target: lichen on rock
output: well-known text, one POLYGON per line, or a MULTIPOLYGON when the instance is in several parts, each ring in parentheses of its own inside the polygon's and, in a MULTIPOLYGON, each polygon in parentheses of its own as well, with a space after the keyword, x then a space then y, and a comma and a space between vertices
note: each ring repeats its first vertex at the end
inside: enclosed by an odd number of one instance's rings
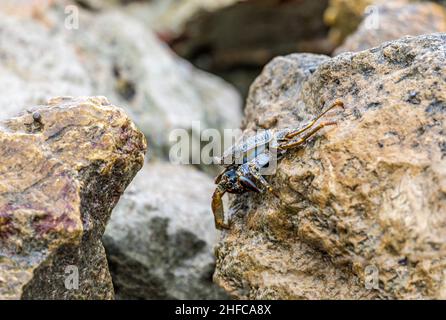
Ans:
POLYGON ((7 120, 0 124, 0 299, 109 299, 115 297, 101 238, 112 210, 126 187, 143 164, 146 147, 145 138, 121 109, 113 106, 103 97, 67 98, 52 98, 47 104, 31 108, 17 117, 7 120), (66 287, 66 271, 73 267, 78 269, 79 287, 66 287))
POLYGON ((323 106, 337 99, 345 102, 345 111, 332 112, 332 118, 338 122, 338 126, 327 129, 302 148, 290 152, 279 162, 277 174, 268 178, 279 195, 280 201, 271 196, 247 194, 233 198, 232 205, 234 212, 232 229, 223 236, 216 251, 217 265, 214 280, 237 298, 327 298, 331 299, 360 298, 408 299, 429 298, 446 299, 445 263, 446 209, 446 97, 444 89, 446 76, 446 34, 434 34, 407 38, 386 43, 377 48, 356 53, 345 53, 333 58, 308 54, 295 54, 274 59, 252 85, 246 107, 245 134, 250 136, 258 128, 297 127, 322 111, 323 106), (370 270, 376 270, 376 283, 369 287, 370 270))

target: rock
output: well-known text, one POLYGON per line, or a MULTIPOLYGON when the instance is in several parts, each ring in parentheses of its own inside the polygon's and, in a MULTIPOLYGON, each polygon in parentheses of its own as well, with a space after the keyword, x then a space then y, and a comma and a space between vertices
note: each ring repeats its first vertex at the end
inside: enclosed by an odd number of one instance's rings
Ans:
POLYGON ((123 4, 120 0, 74 0, 74 3, 82 7, 83 8, 94 11, 109 9, 123 4))
POLYGON ((245 96, 249 86, 267 62, 277 55, 300 51, 308 51, 328 54, 334 49, 326 38, 328 30, 323 21, 323 14, 329 0, 314 1, 310 0, 253 0, 251 1, 228 1, 231 5, 216 8, 215 10, 198 13, 188 20, 181 35, 172 41, 171 45, 175 52, 189 60, 200 68, 218 74, 235 85, 245 96))
MULTIPOLYGON (((369 25, 373 30, 375 25, 376 13, 385 8, 384 17, 386 25, 390 23, 392 18, 401 25, 397 30, 392 30, 395 26, 392 24, 389 29, 379 28, 383 34, 397 34, 401 37, 407 35, 420 35, 416 32, 421 25, 425 25, 427 20, 425 20, 428 15, 429 6, 434 2, 445 3, 441 1, 434 1, 426 0, 422 1, 416 0, 344 0, 329 0, 329 5, 324 15, 324 21, 330 27, 329 36, 330 41, 336 46, 340 45, 345 41, 347 37, 355 32, 361 23, 363 32, 367 37, 368 33, 366 31, 369 25), (423 6, 419 7, 415 7, 422 19, 416 15, 418 13, 410 12, 406 9, 404 15, 398 17, 395 13, 390 17, 387 12, 389 10, 396 10, 412 3, 418 2, 423 2, 429 4, 420 10, 423 6), (403 16, 408 15, 417 21, 417 26, 411 26, 409 21, 404 21, 403 16), (402 26, 407 27, 407 31, 413 31, 405 34, 402 26), (364 21, 366 17, 367 22, 364 21)), ((435 23, 438 27, 438 8, 432 6, 435 23)), ((367 39, 358 37, 357 40, 361 42, 367 41, 367 39)), ((400 37, 392 37, 387 40, 393 40, 400 37)), ((378 45, 383 42, 375 44, 378 45)), ((426 33, 432 33, 433 31, 426 33)))
POLYGON ((90 82, 86 73, 77 59, 74 51, 68 44, 66 39, 53 33, 46 27, 37 21, 28 19, 21 19, 17 17, 9 17, 12 12, 0 7, 0 56, 2 57, 0 65, 0 86, 2 90, 0 97, 0 119, 6 119, 16 114, 27 106, 42 104, 53 96, 64 95, 79 96, 92 94, 90 82))
POLYGON ((121 109, 114 107, 103 97, 85 98, 54 98, 46 104, 0 124, 0 299, 113 299, 113 288, 101 239, 112 209, 125 189, 142 165, 146 148, 145 139, 121 109), (76 267, 80 279, 76 290, 76 280, 67 276, 76 276, 76 267))
POLYGON ((278 194, 280 201, 269 195, 246 194, 234 198, 232 204, 234 212, 232 229, 224 235, 216 250, 217 262, 215 280, 237 298, 329 298, 446 299, 445 265, 446 207, 446 94, 444 90, 446 79, 446 34, 432 34, 393 41, 360 53, 345 53, 331 59, 321 56, 296 54, 274 59, 252 86, 246 108, 245 134, 250 136, 256 128, 297 127, 322 111, 323 101, 327 105, 338 98, 345 102, 345 110, 332 111, 330 119, 338 121, 338 126, 325 129, 303 148, 289 152, 279 163, 276 175, 268 178, 278 194))
POLYGON ((80 10, 80 30, 71 30, 67 34, 92 81, 93 90, 124 106, 125 110, 145 134, 156 157, 167 157, 172 142, 168 140, 172 129, 192 130, 193 122, 200 122, 201 129, 214 128, 222 131, 227 128, 237 128, 241 120, 241 99, 233 87, 213 75, 200 71, 185 61, 177 57, 150 32, 144 25, 123 12, 113 10, 92 15, 80 10), (84 32, 85 28, 89 30, 88 34, 84 32))
POLYGON ((209 205, 214 186, 211 179, 193 168, 165 163, 152 163, 143 169, 131 184, 114 211, 105 233, 104 240, 117 297, 128 299, 218 299, 227 298, 223 291, 212 283, 212 276, 215 266, 213 251, 217 235, 213 225, 213 218, 209 205))
POLYGON ((339 46, 344 41, 346 37, 355 31, 363 19, 365 9, 372 4, 383 2, 382 0, 329 0, 329 5, 324 14, 324 21, 330 28, 329 37, 332 43, 339 46))
POLYGON ((139 18, 144 21, 154 29, 158 34, 162 35, 164 39, 168 40, 179 36, 184 30, 187 23, 201 13, 218 11, 241 1, 239 0, 184 0, 180 1, 172 0, 153 0, 144 2, 133 2, 124 9, 133 16, 139 18))
POLYGON ((377 46, 386 41, 395 40, 407 35, 415 36, 437 32, 446 32, 446 9, 438 4, 429 2, 408 4, 404 2, 391 2, 383 5, 376 6, 375 11, 379 16, 370 15, 365 18, 358 28, 358 30, 348 37, 341 47, 336 50, 334 54, 350 51, 359 51, 371 48, 377 46))
POLYGON ((49 26, 49 22, 45 15, 45 11, 50 7, 54 0, 41 0, 37 1, 33 0, 19 0, 21 1, 13 0, 2 0, 0 4, 0 12, 1 12, 9 16, 14 16, 19 17, 23 19, 33 19, 39 21, 45 25, 49 26))

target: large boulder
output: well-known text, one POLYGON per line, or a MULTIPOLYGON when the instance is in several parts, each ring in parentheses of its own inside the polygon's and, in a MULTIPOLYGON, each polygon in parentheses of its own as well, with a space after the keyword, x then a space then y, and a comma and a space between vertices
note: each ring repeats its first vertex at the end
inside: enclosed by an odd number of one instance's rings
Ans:
POLYGON ((414 36, 439 32, 446 32, 446 10, 443 6, 431 2, 413 3, 408 3, 404 1, 398 1, 375 6, 373 14, 367 15, 353 34, 349 36, 341 46, 335 50, 334 55, 344 52, 351 51, 359 51, 371 48, 377 46, 386 41, 395 40, 408 35, 414 36))
POLYGON ((113 287, 101 238, 112 210, 126 187, 143 164, 146 147, 145 139, 121 109, 114 107, 103 97, 86 98, 54 98, 45 105, 33 108, 19 116, 0 123, 0 299, 110 299, 114 297, 113 287))
POLYGON ((165 163, 153 163, 144 168, 131 184, 114 211, 103 238, 116 292, 118 298, 135 299, 216 299, 227 298, 223 291, 212 283, 212 274, 215 268, 215 260, 213 254, 213 248, 217 240, 217 236, 210 207, 210 201, 214 186, 211 179, 193 168, 165 163))
POLYGON ((403 38, 360 53, 344 53, 332 59, 322 56, 296 54, 274 59, 252 85, 246 108, 245 134, 250 135, 260 128, 299 127, 324 109, 323 105, 340 98, 345 104, 345 111, 333 111, 330 118, 338 122, 338 127, 328 127, 303 147, 289 152, 279 163, 276 174, 268 178, 279 196, 247 194, 233 198, 232 207, 234 211, 232 229, 225 233, 216 250, 217 260, 215 280, 234 296, 241 298, 386 298, 393 299, 446 298, 446 283, 444 271, 446 260, 446 92, 446 34, 403 38))

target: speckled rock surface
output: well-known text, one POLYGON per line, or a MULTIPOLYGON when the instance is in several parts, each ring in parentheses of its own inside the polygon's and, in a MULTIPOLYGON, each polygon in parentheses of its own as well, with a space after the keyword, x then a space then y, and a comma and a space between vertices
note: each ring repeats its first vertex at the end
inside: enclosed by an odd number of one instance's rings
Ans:
POLYGON ((280 197, 280 201, 271 196, 247 194, 233 199, 233 228, 222 237, 216 252, 217 260, 215 280, 234 296, 241 298, 328 298, 332 299, 351 298, 446 298, 445 266, 446 262, 446 124, 446 60, 446 34, 410 37, 384 44, 380 47, 355 54, 345 53, 331 59, 323 56, 297 54, 274 59, 252 86, 246 108, 245 135, 252 134, 254 129, 296 126, 310 119, 322 110, 322 101, 327 104, 336 99, 344 100, 345 111, 333 111, 330 118, 338 121, 338 127, 328 127, 303 148, 291 152, 279 163, 277 174, 269 179, 280 197), (378 286, 367 286, 370 280, 370 270, 374 270, 378 286))
POLYGON ((114 210, 104 236, 104 244, 106 249, 117 297, 131 299, 218 299, 227 298, 226 294, 212 282, 212 274, 215 268, 213 252, 217 237, 209 202, 214 188, 212 179, 191 167, 161 163, 153 163, 144 167, 132 183, 114 210))
POLYGON ((145 139, 121 109, 114 107, 103 97, 85 98, 54 98, 45 105, 39 106, 17 117, 0 123, 0 299, 110 299, 114 297, 113 288, 101 239, 112 209, 123 192, 143 163, 146 146, 145 139), (69 266, 77 266, 79 274, 79 287, 71 289, 65 287, 66 271, 69 266))
POLYGON ((414 36, 439 32, 446 32, 446 9, 441 5, 429 2, 417 3, 392 2, 382 5, 376 6, 376 12, 379 16, 368 15, 362 22, 354 33, 348 37, 340 47, 335 50, 335 55, 343 52, 352 51, 359 51, 371 48, 377 46, 386 41, 395 40, 408 35, 414 36))

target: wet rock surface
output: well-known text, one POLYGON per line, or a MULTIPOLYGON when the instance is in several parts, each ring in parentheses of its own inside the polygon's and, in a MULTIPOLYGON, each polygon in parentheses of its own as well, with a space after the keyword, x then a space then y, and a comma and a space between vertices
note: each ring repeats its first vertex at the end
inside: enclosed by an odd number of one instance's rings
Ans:
POLYGON ((296 54, 274 59, 252 85, 246 108, 245 134, 249 135, 259 128, 296 127, 311 119, 333 100, 340 99, 345 102, 345 111, 333 111, 330 118, 338 122, 338 127, 328 127, 303 148, 290 152, 279 162, 277 174, 268 178, 281 199, 268 195, 247 194, 233 198, 233 228, 225 233, 216 250, 217 266, 214 278, 226 291, 239 298, 282 298, 286 299, 327 298, 381 298, 385 299, 446 298, 446 290, 444 277, 445 255, 446 184, 445 121, 446 116, 445 75, 446 37, 443 33, 425 36, 409 37, 384 44, 380 47, 358 53, 345 53, 333 58, 307 54, 296 54))
POLYGON ((224 291, 212 283, 212 275, 215 268, 215 260, 212 252, 217 240, 217 232, 214 228, 209 202, 214 187, 212 179, 190 167, 161 163, 153 163, 146 166, 133 181, 115 209, 104 236, 104 240, 117 297, 123 299, 221 299, 228 298, 224 291))
POLYGON ((375 16, 371 14, 364 18, 356 31, 346 39, 346 40, 340 47, 335 50, 334 55, 344 52, 351 51, 359 51, 371 48, 377 46, 386 41, 395 40, 408 35, 414 36, 439 32, 446 32, 446 9, 442 6, 431 2, 413 3, 409 3, 405 1, 398 1, 375 6, 375 16))
POLYGON ((123 192, 143 163, 146 146, 145 139, 121 109, 113 106, 103 97, 85 98, 54 98, 44 105, 35 107, 19 116, 0 123, 0 299, 113 299, 114 293, 101 238, 112 210, 123 192), (67 276, 73 272, 73 267, 77 268, 79 280, 77 289, 75 280, 67 282, 67 276))

